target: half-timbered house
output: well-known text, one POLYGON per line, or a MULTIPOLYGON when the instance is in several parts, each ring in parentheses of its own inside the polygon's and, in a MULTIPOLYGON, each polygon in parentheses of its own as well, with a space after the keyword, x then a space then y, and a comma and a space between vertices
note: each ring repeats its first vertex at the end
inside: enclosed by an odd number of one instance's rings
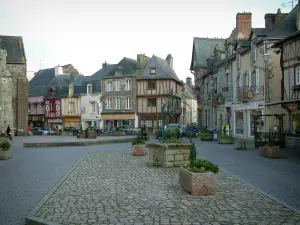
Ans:
POLYGON ((47 97, 44 99, 45 103, 45 116, 47 124, 47 127, 54 129, 58 129, 62 128, 61 106, 61 99, 58 94, 57 90, 54 88, 50 88, 48 97, 47 97))
POLYGON ((162 110, 162 106, 167 102, 169 93, 172 90, 176 97, 174 104, 175 110, 175 116, 170 116, 167 112, 169 107, 166 107, 165 118, 166 124, 171 123, 180 123, 181 107, 182 90, 184 89, 183 82, 179 80, 173 67, 173 57, 169 54, 165 60, 153 55, 150 59, 144 55, 138 53, 137 58, 138 63, 137 68, 137 106, 137 112, 139 120, 139 126, 145 124, 148 130, 157 129, 162 125, 163 114, 162 110))

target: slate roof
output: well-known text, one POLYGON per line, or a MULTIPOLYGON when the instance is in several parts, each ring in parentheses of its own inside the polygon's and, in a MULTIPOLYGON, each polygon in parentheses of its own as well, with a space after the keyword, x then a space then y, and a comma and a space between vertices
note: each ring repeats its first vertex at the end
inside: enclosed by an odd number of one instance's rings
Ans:
POLYGON ((272 29, 260 28, 252 28, 252 32, 250 32, 256 35, 256 36, 261 37, 267 36, 274 31, 272 29))
POLYGON ((107 76, 110 72, 116 68, 118 64, 113 64, 109 65, 105 66, 107 67, 102 68, 96 72, 92 75, 91 76, 91 80, 100 80, 104 77, 107 76))
POLYGON ((122 76, 135 76, 136 74, 137 62, 138 61, 130 58, 124 57, 117 65, 108 72, 108 74, 103 76, 103 78, 110 78, 115 77, 115 71, 119 69, 122 71, 122 76))
POLYGON ((4 50, 6 50, 7 54, 7 59, 6 59, 8 64, 24 64, 26 63, 26 59, 23 41, 22 37, 16 36, 6 36, 0 35, 0 48, 4 50))
POLYGON ((207 67, 207 60, 212 54, 216 45, 219 44, 220 46, 225 44, 225 39, 207 38, 194 38, 193 43, 193 48, 192 59, 190 69, 192 70, 196 67, 207 67), (194 66, 194 55, 196 58, 196 62, 194 66))
POLYGON ((51 68, 47 69, 39 70, 34 77, 30 80, 29 85, 29 96, 44 96, 48 91, 47 87, 48 85, 52 80, 55 76, 55 70, 54 68, 51 68))
POLYGON ((184 82, 184 86, 186 91, 184 94, 185 98, 190 99, 196 99, 196 96, 195 96, 193 91, 190 87, 190 86, 185 83, 184 82))
POLYGON ((178 77, 175 71, 169 64, 167 61, 157 56, 153 55, 152 58, 158 62, 158 63, 161 67, 163 73, 158 76, 158 74, 157 73, 156 77, 160 77, 160 78, 164 79, 165 78, 170 79, 170 78, 175 80, 181 83, 183 82, 178 78, 178 77))

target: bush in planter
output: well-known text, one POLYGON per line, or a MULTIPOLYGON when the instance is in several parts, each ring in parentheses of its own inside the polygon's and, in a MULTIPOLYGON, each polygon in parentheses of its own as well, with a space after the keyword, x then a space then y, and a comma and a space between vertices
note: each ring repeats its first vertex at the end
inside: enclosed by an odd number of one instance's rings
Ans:
POLYGON ((132 154, 135 156, 142 156, 146 155, 147 151, 145 144, 145 142, 139 134, 138 137, 132 141, 132 154))
POLYGON ((246 148, 247 140, 245 139, 238 139, 235 141, 236 149, 239 150, 246 150, 246 148))
POLYGON ((200 139, 203 141, 212 141, 213 137, 213 134, 209 132, 210 133, 203 133, 200 135, 200 139))
POLYGON ((11 146, 11 145, 9 141, 5 141, 0 144, 0 149, 2 149, 2 151, 9 151, 11 146))
POLYGON ((191 160, 189 164, 185 166, 180 169, 179 178, 179 183, 188 191, 193 195, 203 196, 208 195, 212 195, 216 193, 216 189, 215 174, 219 172, 219 167, 209 161, 200 159, 196 159, 198 160, 191 160))
POLYGON ((234 138, 232 136, 226 135, 222 135, 218 137, 218 142, 221 144, 233 144, 234 142, 234 138))

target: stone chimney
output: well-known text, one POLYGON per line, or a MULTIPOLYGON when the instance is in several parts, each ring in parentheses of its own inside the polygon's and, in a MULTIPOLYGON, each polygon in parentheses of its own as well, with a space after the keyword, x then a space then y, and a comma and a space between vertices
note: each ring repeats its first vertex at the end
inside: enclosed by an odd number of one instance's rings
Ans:
POLYGON ((58 66, 55 67, 55 76, 59 75, 64 74, 63 69, 63 67, 58 65, 58 66))
POLYGON ((145 65, 149 57, 148 57, 144 54, 137 54, 137 69, 142 69, 145 65))
POLYGON ((102 63, 102 68, 106 68, 109 64, 105 61, 106 62, 102 63))
POLYGON ((192 88, 192 78, 191 77, 187 77, 186 80, 186 84, 190 87, 192 88))
POLYGON ((278 9, 276 14, 272 13, 270 13, 266 14, 264 18, 265 18, 265 28, 268 29, 272 29, 277 25, 283 21, 284 19, 288 14, 289 13, 282 13, 280 8, 278 9))
POLYGON ((166 60, 168 62, 169 66, 173 68, 173 58, 171 54, 168 54, 166 60))
POLYGON ((244 12, 242 13, 238 13, 236 17, 236 22, 237 36, 237 40, 247 40, 249 37, 251 32, 252 26, 252 13, 248 12, 244 12))
POLYGON ((74 93, 74 88, 73 83, 70 83, 69 86, 69 93, 68 97, 73 97, 74 93))

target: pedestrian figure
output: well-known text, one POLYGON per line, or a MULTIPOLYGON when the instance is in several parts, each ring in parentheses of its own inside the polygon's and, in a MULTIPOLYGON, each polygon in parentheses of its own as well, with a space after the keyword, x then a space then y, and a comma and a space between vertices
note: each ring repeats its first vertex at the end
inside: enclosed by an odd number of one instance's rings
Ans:
POLYGON ((146 141, 147 139, 147 135, 146 126, 144 125, 143 124, 141 129, 142 137, 143 139, 144 137, 146 141))
POLYGON ((6 133, 10 140, 11 140, 11 130, 9 124, 6 131, 6 133))

